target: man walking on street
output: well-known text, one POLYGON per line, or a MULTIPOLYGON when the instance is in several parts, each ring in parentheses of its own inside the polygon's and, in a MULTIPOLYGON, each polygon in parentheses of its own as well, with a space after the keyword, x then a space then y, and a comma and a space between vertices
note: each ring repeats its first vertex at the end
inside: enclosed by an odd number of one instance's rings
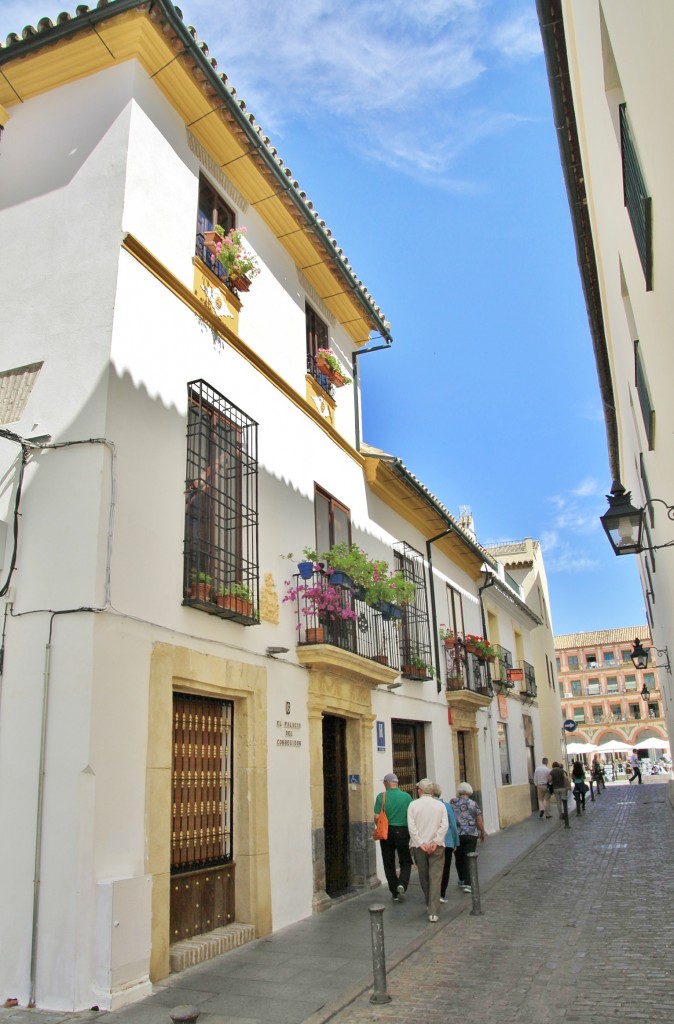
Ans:
POLYGON ((551 818, 550 807, 550 798, 551 794, 547 784, 550 782, 550 770, 548 766, 548 758, 543 757, 541 764, 535 769, 533 780, 537 790, 539 809, 539 817, 551 818))
POLYGON ((632 770, 632 775, 629 780, 630 784, 636 779, 638 779, 638 783, 642 785, 642 778, 640 766, 640 762, 636 748, 634 748, 629 759, 632 770))
POLYGON ((377 796, 374 808, 374 819, 376 825, 384 801, 384 810, 389 823, 387 839, 379 841, 385 875, 394 903, 404 898, 409 884, 412 862, 410 851, 410 839, 407 824, 407 811, 412 799, 407 792, 398 789, 398 776, 392 772, 385 775, 383 780, 385 791, 377 796), (396 870, 396 852, 398 857, 400 872, 399 877, 396 870))
POLYGON ((426 902, 430 922, 436 923, 439 919, 441 881, 445 855, 444 839, 448 829, 448 815, 443 802, 433 797, 433 782, 428 779, 422 779, 417 784, 418 799, 412 801, 408 808, 407 817, 410 839, 410 849, 418 870, 420 883, 426 902))

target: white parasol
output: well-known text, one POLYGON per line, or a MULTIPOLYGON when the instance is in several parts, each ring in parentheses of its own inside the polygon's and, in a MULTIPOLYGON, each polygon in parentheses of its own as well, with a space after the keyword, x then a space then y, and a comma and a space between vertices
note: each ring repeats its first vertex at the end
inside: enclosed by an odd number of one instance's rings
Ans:
POLYGON ((632 745, 616 740, 612 740, 602 744, 598 748, 600 753, 605 753, 609 752, 613 753, 622 752, 629 752, 633 749, 632 745))
POLYGON ((635 742, 634 747, 641 748, 661 750, 669 749, 670 745, 668 741, 658 738, 644 738, 646 739, 641 739, 635 742))
POLYGON ((595 752, 599 749, 597 745, 587 742, 569 742, 566 746, 567 754, 572 755, 595 752))

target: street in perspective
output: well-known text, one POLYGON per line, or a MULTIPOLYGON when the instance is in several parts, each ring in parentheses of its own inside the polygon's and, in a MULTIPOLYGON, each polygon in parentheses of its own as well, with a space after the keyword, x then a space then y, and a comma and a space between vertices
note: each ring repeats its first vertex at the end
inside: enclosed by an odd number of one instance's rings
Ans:
MULTIPOLYGON (((480 913, 475 912, 475 901, 457 885, 453 866, 448 897, 437 924, 429 924, 414 869, 406 900, 394 904, 384 886, 275 934, 166 979, 147 1000, 105 1015, 110 1024, 168 1024, 175 1011, 198 1013, 199 1024, 362 1024, 379 1021, 394 1024, 438 1024, 456 1019, 469 1024, 496 1020, 516 1024, 593 1024, 605 1018, 668 1024, 674 1019, 674 987, 672 980, 674 874, 671 870, 674 813, 667 797, 667 778, 660 775, 646 777, 642 786, 611 782, 590 801, 579 818, 569 797, 569 820, 531 818, 488 839, 479 851, 480 913), (383 906, 388 1003, 373 1003, 372 950, 369 907, 383 906)), ((101 1013, 60 1014, 17 1008, 0 1009, 1 1024, 57 1024, 100 1019, 101 1013)))

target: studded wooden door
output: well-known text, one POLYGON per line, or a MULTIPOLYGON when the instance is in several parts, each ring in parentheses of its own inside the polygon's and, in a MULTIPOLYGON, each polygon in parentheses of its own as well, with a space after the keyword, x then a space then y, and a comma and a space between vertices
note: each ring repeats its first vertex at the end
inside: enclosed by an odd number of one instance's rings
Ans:
POLYGON ((233 702, 175 692, 173 704, 173 791, 170 924, 171 942, 208 932, 235 920, 235 902, 232 822, 233 702))

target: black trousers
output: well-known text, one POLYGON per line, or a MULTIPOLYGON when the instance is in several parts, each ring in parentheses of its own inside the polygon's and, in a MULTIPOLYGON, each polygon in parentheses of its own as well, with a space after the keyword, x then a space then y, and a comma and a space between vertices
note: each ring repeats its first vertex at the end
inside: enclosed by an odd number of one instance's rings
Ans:
POLYGON ((478 836, 466 835, 460 835, 460 843, 454 853, 458 879, 467 885, 470 884, 470 876, 466 854, 477 851, 478 836))
POLYGON ((444 898, 447 890, 450 873, 453 849, 452 847, 445 846, 445 854, 441 884, 441 897, 444 898))
POLYGON ((380 841, 380 845, 384 869, 388 885, 392 894, 397 896, 397 885, 402 884, 406 891, 409 884, 412 862, 409 846, 409 832, 406 826, 393 826, 389 824, 388 839, 380 841), (399 861, 399 876, 396 870, 396 853, 399 861))

